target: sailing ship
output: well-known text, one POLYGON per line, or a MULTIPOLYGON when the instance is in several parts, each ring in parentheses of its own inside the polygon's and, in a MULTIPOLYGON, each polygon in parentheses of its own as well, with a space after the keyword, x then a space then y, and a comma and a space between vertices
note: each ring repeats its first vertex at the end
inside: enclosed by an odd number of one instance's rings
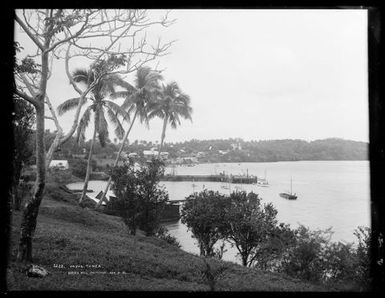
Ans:
POLYGON ((257 181, 257 186, 264 187, 268 187, 269 185, 268 180, 266 178, 266 169, 265 171, 265 177, 263 178, 258 178, 257 181))
POLYGON ((223 171, 223 175, 224 179, 222 180, 221 178, 222 182, 221 187, 223 189, 230 190, 230 181, 229 177, 226 177, 225 171, 223 171))
POLYGON ((291 177, 290 184, 290 193, 286 192, 278 194, 281 196, 281 197, 289 200, 295 200, 297 199, 297 195, 292 193, 292 179, 291 177))

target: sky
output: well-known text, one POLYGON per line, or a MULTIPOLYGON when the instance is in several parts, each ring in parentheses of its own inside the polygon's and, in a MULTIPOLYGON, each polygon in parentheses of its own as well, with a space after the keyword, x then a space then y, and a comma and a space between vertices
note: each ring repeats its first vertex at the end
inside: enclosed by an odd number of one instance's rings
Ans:
MULTIPOLYGON (((148 34, 161 37, 165 41, 176 40, 167 56, 160 58, 158 67, 163 69, 164 83, 176 81, 184 93, 190 96, 193 110, 192 121, 186 120, 175 130, 168 126, 165 142, 178 142, 194 139, 216 139, 239 138, 246 140, 295 139, 313 140, 334 137, 369 142, 368 125, 367 17, 367 10, 172 10, 169 16, 176 19, 176 23, 165 29, 153 28, 148 34)), ((56 108, 63 100, 77 95, 69 84, 64 71, 63 63, 57 62, 48 85, 48 95, 56 108)), ((129 140, 160 141, 162 120, 151 120, 149 129, 138 123, 134 124, 129 140)), ((58 118, 66 133, 73 121, 73 112, 58 118)), ((28 51, 28 43, 23 35, 16 29, 16 37, 28 51)), ((150 15, 156 17, 165 11, 149 11, 150 15)), ((47 120, 46 127, 55 130, 52 121, 47 120)), ((86 134, 88 138, 92 135, 91 125, 86 134)), ((114 137, 111 129, 110 138, 114 137)))

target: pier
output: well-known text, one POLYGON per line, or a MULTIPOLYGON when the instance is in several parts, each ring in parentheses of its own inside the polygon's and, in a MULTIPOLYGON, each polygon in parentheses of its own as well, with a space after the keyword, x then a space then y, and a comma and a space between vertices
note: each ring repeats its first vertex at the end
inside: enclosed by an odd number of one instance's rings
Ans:
POLYGON ((200 181, 211 182, 224 182, 231 183, 246 184, 250 184, 257 183, 257 177, 255 176, 229 175, 166 175, 161 178, 161 181, 189 181, 196 182, 200 181))

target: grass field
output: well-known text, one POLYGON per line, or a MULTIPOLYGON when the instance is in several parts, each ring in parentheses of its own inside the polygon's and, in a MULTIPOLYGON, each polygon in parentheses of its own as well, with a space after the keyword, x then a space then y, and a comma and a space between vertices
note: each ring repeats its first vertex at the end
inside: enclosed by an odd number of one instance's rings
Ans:
MULTIPOLYGON (((121 290, 208 291, 209 287, 202 273, 205 267, 203 258, 185 252, 157 238, 147 237, 140 233, 136 236, 130 236, 120 218, 100 213, 90 209, 78 207, 75 196, 64 192, 48 190, 47 194, 41 205, 33 246, 34 263, 48 269, 49 275, 43 278, 29 278, 21 271, 16 259, 21 212, 17 211, 13 213, 9 264, 7 270, 7 284, 9 290, 121 290), (56 195, 51 197, 52 192, 56 195)), ((324 291, 328 289, 278 274, 263 272, 243 267, 239 265, 214 259, 208 260, 213 268, 223 266, 227 268, 217 283, 216 289, 223 291, 324 291)))

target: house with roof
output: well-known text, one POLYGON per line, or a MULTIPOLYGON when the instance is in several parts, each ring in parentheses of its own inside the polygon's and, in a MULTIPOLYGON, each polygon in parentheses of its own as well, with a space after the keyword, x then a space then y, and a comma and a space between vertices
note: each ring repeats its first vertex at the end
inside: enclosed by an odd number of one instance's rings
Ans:
POLYGON ((158 156, 158 152, 156 149, 155 151, 153 147, 151 150, 145 150, 144 149, 143 154, 146 159, 150 159, 155 158, 158 156))
POLYGON ((160 155, 161 159, 168 159, 169 155, 169 152, 163 151, 159 153, 161 154, 160 155))
POLYGON ((52 160, 49 166, 49 168, 54 168, 64 170, 70 169, 69 168, 68 160, 52 160))
POLYGON ((128 157, 133 158, 138 158, 139 157, 137 153, 135 152, 131 152, 133 153, 129 153, 128 156, 128 157))

